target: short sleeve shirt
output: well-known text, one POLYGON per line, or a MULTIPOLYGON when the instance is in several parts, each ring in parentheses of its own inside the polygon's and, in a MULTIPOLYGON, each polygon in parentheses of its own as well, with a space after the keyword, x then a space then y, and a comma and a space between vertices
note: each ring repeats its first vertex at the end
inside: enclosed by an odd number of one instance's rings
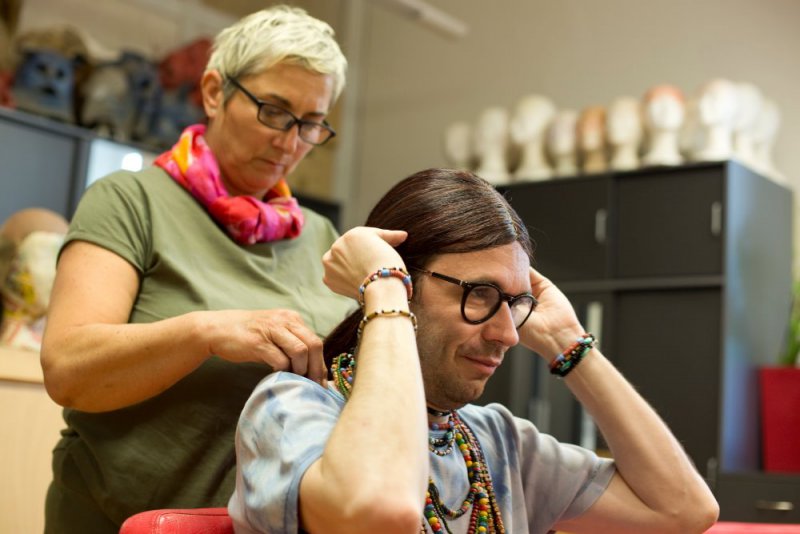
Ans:
MULTIPOLYGON (((332 386, 328 389, 291 373, 277 372, 268 377, 259 384, 244 409, 237 429, 236 446, 238 461, 235 492, 227 506, 238 533, 298 532, 298 502, 300 481, 307 468, 319 458, 346 401, 332 386)), ((461 419, 472 428, 485 456, 506 532, 546 534, 557 521, 576 517, 589 508, 606 488, 615 470, 613 461, 599 458, 592 452, 570 444, 560 443, 550 436, 539 432, 531 422, 515 417, 502 405, 492 404, 485 407, 467 405, 458 410, 461 419)), ((430 452, 431 474, 449 508, 457 509, 467 494, 469 485, 463 458, 454 452, 441 457, 430 452)), ((456 521, 447 521, 452 532, 467 532, 469 513, 456 521)), ((422 502, 419 516, 422 524, 422 502)))
MULTIPOLYGON (((139 274, 140 287, 128 322, 148 323, 194 311, 229 309, 290 309, 299 312, 307 326, 323 337, 356 305, 354 301, 334 294, 324 285, 321 258, 337 236, 330 221, 304 208, 306 223, 299 238, 245 246, 235 243, 196 200, 159 168, 153 167, 137 173, 119 172, 97 181, 85 193, 71 223, 66 243, 81 239, 109 250, 129 262, 139 274)), ((214 356, 163 393, 135 405, 106 413, 89 413, 67 408, 64 413, 68 427, 54 453, 54 475, 60 487, 71 487, 77 483, 68 473, 79 473, 81 486, 88 488, 92 498, 114 522, 120 523, 132 514, 146 509, 224 506, 233 491, 235 469, 234 434, 240 411, 256 384, 272 370, 264 364, 235 364, 214 356)))

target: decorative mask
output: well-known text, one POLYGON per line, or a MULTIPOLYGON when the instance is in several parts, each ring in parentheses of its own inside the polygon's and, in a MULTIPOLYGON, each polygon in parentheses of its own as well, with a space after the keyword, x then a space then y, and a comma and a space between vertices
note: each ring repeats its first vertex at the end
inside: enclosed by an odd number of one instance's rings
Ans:
POLYGON ((22 62, 16 72, 14 87, 13 91, 17 106, 20 109, 67 122, 74 122, 73 98, 74 76, 74 61, 59 53, 47 50, 29 50, 24 53, 22 62))

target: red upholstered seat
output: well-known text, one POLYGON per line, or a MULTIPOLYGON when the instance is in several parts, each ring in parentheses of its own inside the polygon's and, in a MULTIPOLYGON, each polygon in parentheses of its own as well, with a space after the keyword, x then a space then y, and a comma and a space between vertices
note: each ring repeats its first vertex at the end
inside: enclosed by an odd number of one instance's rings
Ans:
POLYGON ((705 534, 800 534, 800 524, 772 524, 750 523, 728 522, 718 522, 705 534))
POLYGON ((227 508, 218 508, 180 509, 164 509, 141 512, 127 519, 121 527, 120 534, 234 534, 232 519, 228 516, 227 508))
MULTIPOLYGON (((202 508, 200 509, 167 509, 147 511, 135 515, 126 520, 121 527, 120 534, 234 534, 232 521, 228 514, 226 508, 202 508)), ((800 524, 767 524, 724 522, 718 522, 705 534, 800 534, 800 524)))

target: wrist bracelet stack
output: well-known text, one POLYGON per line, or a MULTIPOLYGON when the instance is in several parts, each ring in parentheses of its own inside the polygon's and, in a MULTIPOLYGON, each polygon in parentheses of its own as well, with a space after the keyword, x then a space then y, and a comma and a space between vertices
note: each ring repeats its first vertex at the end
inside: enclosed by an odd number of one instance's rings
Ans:
POLYGON ((566 350, 554 358, 550 365, 550 372, 558 377, 563 378, 576 367, 587 353, 596 345, 596 337, 590 333, 586 333, 576 339, 578 340, 566 350))
POLYGON ((363 309, 365 305, 364 298, 364 294, 367 286, 371 283, 380 278, 387 278, 394 277, 400 279, 406 287, 407 293, 407 299, 410 303, 413 291, 411 277, 404 267, 382 267, 367 277, 359 288, 358 293, 358 300, 361 307, 363 309))
MULTIPOLYGON (((413 293, 412 281, 408 272, 402 267, 385 267, 378 270, 367 277, 359 288, 358 293, 358 297, 359 303, 363 312, 365 305, 364 296, 366 288, 369 284, 379 279, 391 278, 392 277, 400 279, 406 287, 408 303, 410 303, 413 293)), ((417 329, 417 320, 415 315, 411 311, 400 309, 379 309, 363 316, 359 324, 357 331, 357 339, 360 340, 362 334, 365 326, 374 319, 379 317, 394 316, 400 316, 407 317, 411 320, 415 333, 417 329)))
POLYGON ((409 318, 411 320, 415 333, 417 329, 417 320, 415 314, 407 310, 395 309, 378 309, 364 316, 359 323, 357 333, 357 339, 360 339, 364 328, 369 322, 378 317, 397 316, 401 316, 409 318))

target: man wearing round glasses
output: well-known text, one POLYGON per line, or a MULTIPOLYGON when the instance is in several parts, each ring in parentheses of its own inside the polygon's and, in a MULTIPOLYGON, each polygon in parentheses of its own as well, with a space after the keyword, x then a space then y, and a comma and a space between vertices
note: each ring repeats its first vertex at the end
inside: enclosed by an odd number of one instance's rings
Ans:
POLYGON ((324 256, 325 283, 337 293, 358 299, 360 306, 325 339, 325 356, 331 370, 327 386, 281 371, 262 380, 245 406, 237 430, 237 482, 228 509, 238 532, 319 532, 548 533, 556 529, 576 533, 702 533, 715 521, 719 509, 712 494, 666 425, 594 345, 594 337, 583 330, 568 299, 548 280, 531 267, 532 250, 524 223, 492 185, 468 172, 432 168, 403 179, 376 204, 365 225, 343 234, 324 256), (509 348, 521 342, 546 360, 595 420, 615 459, 600 459, 593 451, 559 442, 497 404, 473 406, 509 348))

